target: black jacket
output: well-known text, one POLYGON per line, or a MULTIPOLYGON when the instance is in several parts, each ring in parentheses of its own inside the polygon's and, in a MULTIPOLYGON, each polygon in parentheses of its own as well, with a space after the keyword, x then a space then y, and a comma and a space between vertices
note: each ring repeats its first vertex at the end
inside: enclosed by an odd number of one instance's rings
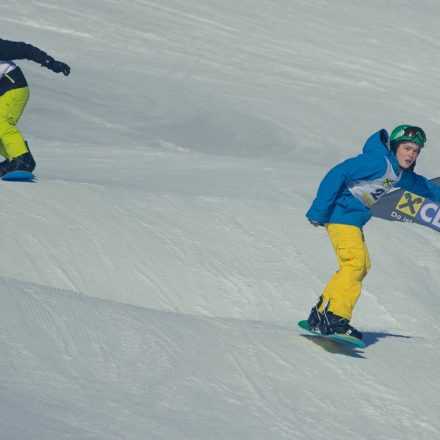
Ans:
MULTIPOLYGON (((27 59, 38 63, 42 66, 47 68, 57 73, 61 72, 66 76, 70 74, 70 67, 66 64, 56 60, 45 52, 34 46, 23 42, 17 42, 0 39, 0 61, 9 61, 21 59, 27 59)), ((16 88, 27 87, 27 82, 20 68, 16 67, 6 75, 0 76, 0 96, 4 94, 7 91, 16 88)))
POLYGON ((11 41, 0 39, 0 60, 8 60, 27 59, 38 63, 43 65, 44 62, 48 55, 43 51, 34 46, 23 42, 19 42, 11 41))

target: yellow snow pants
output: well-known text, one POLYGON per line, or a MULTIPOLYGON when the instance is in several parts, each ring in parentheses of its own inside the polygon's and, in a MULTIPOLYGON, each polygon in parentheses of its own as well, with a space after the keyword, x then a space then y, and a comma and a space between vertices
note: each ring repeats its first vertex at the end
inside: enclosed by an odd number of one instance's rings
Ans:
POLYGON ((4 93, 0 98, 0 154, 10 160, 27 152, 28 150, 22 135, 16 127, 17 122, 20 118, 29 98, 29 87, 24 87, 22 88, 12 89, 4 93))
POLYGON ((370 260, 367 248, 361 228, 355 226, 339 224, 327 224, 326 228, 337 257, 339 269, 332 277, 325 288, 322 294, 324 300, 318 310, 322 312, 325 307, 329 304, 328 310, 337 315, 350 320, 352 316, 352 311, 357 301, 362 289, 362 281, 367 274, 370 268, 370 260))

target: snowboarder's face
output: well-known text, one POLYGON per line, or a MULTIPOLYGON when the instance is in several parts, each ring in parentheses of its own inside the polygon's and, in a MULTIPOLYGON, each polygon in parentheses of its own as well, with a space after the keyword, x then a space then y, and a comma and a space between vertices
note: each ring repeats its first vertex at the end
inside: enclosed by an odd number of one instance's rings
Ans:
POLYGON ((404 169, 410 168, 417 158, 420 152, 421 147, 419 144, 409 141, 403 141, 398 147, 396 153, 396 157, 400 167, 404 169))

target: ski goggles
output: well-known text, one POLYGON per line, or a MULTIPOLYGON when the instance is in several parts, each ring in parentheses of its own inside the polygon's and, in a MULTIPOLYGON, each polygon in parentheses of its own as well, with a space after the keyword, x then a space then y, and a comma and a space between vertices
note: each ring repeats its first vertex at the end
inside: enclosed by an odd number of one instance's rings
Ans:
POLYGON ((425 143, 426 141, 426 135, 424 131, 420 127, 414 126, 408 126, 410 127, 406 127, 403 131, 403 135, 399 136, 401 140, 413 140, 417 141, 418 138, 419 142, 416 143, 425 143))

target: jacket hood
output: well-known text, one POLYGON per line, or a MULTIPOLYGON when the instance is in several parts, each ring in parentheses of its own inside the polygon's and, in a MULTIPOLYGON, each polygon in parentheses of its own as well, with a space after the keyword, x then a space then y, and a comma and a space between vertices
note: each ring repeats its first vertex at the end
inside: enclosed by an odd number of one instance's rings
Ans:
POLYGON ((392 165, 396 173, 397 173, 399 169, 399 165, 397 159, 395 155, 388 147, 388 143, 389 135, 385 129, 381 129, 369 137, 365 143, 363 150, 363 154, 368 154, 379 155, 388 159, 392 165))

